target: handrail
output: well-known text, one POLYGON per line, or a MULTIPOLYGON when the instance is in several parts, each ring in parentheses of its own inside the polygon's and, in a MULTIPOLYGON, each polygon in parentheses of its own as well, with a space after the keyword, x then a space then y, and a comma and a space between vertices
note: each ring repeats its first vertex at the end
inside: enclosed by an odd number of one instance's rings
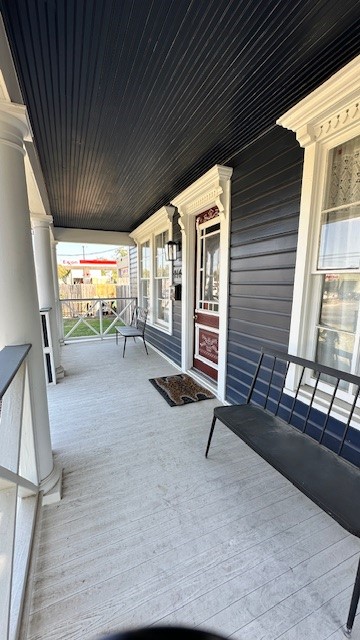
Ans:
POLYGON ((92 297, 78 298, 60 298, 59 302, 76 302, 97 301, 107 301, 114 300, 112 301, 121 300, 135 300, 137 299, 133 296, 129 296, 125 297, 123 296, 119 297, 115 296, 107 296, 103 297, 98 297, 90 298, 92 297))
POLYGON ((4 347, 0 352, 0 398, 2 398, 15 376, 31 348, 31 344, 25 344, 23 345, 13 345, 4 347))

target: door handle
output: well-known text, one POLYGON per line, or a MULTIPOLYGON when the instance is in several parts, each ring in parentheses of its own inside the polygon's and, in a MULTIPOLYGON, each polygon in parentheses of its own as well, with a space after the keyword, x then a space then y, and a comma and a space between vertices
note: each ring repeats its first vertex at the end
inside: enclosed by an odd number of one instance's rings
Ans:
POLYGON ((198 318, 197 314, 194 314, 193 317, 194 320, 197 320, 198 318))

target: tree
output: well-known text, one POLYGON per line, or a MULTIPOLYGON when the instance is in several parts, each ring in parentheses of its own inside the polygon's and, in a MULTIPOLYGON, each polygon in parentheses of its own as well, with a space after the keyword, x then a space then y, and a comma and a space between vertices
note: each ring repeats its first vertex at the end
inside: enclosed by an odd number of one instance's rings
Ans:
POLYGON ((124 257, 128 255, 128 250, 129 250, 127 246, 121 246, 117 248, 115 252, 116 256, 116 259, 119 259, 120 257, 124 257))
POLYGON ((61 264, 58 264, 57 267, 58 274, 58 278, 64 282, 66 285, 66 280, 71 271, 71 270, 61 264))

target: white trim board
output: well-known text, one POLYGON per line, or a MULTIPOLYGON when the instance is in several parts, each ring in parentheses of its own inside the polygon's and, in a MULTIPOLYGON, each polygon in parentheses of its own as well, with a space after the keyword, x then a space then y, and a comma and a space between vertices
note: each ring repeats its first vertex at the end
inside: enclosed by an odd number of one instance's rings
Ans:
POLYGON ((227 341, 228 310, 229 268, 230 204, 231 196, 231 184, 232 168, 219 165, 216 165, 184 191, 172 200, 172 204, 178 208, 179 214, 179 223, 182 234, 182 354, 182 370, 187 371, 192 368, 193 360, 194 328, 193 313, 195 285, 195 246, 196 238, 195 219, 196 215, 214 206, 218 206, 220 223, 220 257, 219 344, 218 397, 224 402, 226 386, 226 363, 227 341))
POLYGON ((347 65, 278 119, 276 123, 295 132, 300 145, 305 148, 300 209, 299 227, 295 273, 293 302, 289 342, 289 352, 313 359, 313 341, 309 336, 309 327, 314 325, 314 315, 317 311, 312 303, 311 287, 316 286, 311 277, 315 261, 314 252, 316 248, 313 239, 318 233, 319 215, 326 176, 325 171, 326 160, 329 149, 360 133, 360 55, 347 65))

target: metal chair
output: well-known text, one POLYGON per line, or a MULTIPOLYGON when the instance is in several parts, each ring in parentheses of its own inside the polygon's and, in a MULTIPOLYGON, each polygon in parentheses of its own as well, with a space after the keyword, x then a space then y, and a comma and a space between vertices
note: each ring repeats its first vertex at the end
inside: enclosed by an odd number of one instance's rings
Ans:
POLYGON ((148 352, 144 334, 145 332, 148 310, 144 308, 140 307, 135 307, 132 318, 131 325, 119 326, 115 326, 116 334, 116 344, 118 344, 118 335, 124 337, 123 358, 125 354, 126 342, 128 337, 133 337, 135 342, 135 338, 138 337, 142 338, 147 356, 148 352))

